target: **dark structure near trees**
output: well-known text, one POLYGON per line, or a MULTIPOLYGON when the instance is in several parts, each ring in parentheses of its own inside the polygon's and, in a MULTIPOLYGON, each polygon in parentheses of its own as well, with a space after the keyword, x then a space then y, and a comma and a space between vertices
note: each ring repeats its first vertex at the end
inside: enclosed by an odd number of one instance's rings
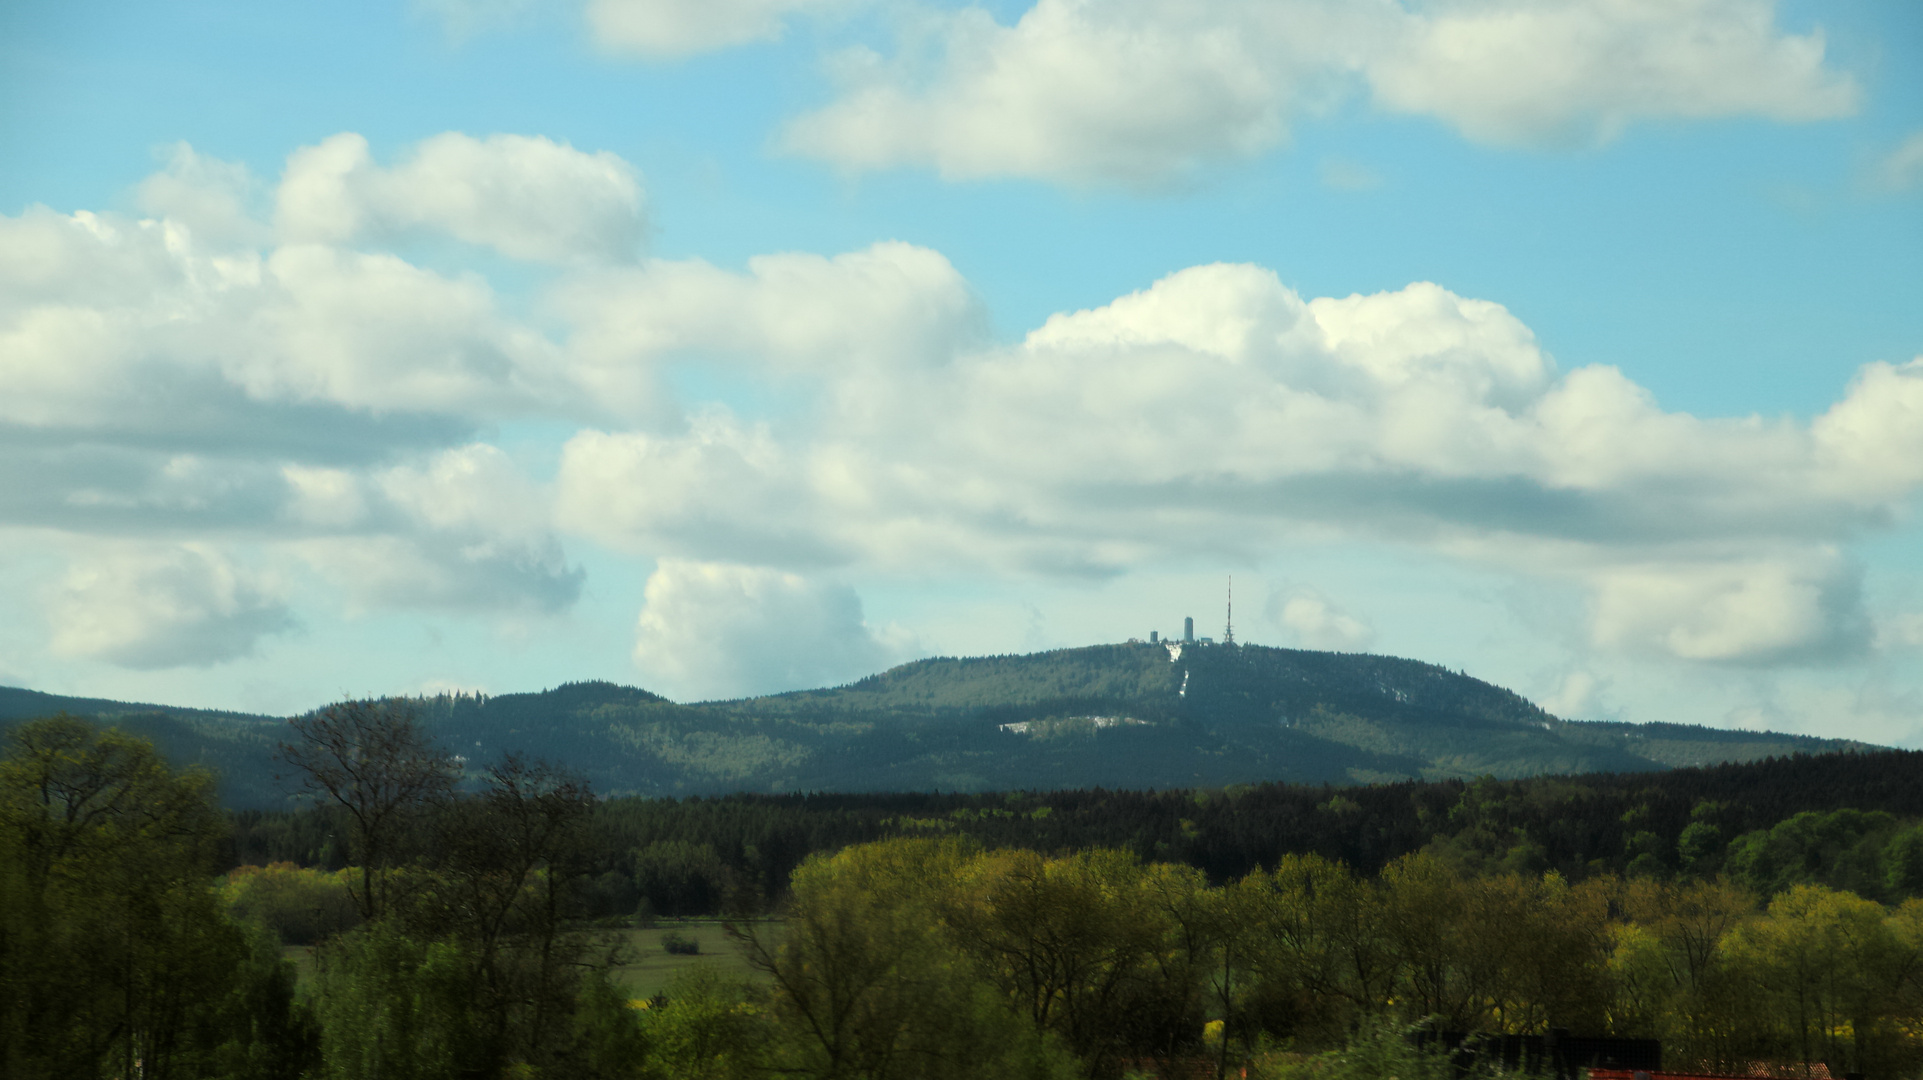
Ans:
POLYGON ((1574 1037, 1561 1029, 1553 1029, 1546 1035, 1500 1035, 1458 1032, 1419 1032, 1414 1039, 1420 1047, 1439 1045, 1453 1049, 1452 1057, 1460 1075, 1498 1067, 1504 1072, 1566 1080, 1577 1080, 1589 1069, 1605 1069, 1650 1072, 1662 1069, 1662 1049, 1660 1040, 1598 1037, 1574 1037))

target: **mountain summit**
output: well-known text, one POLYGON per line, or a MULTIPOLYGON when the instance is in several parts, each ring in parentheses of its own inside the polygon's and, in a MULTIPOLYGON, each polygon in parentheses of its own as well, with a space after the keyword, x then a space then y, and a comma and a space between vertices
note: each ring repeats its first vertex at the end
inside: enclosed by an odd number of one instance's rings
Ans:
MULTIPOLYGON (((1023 655, 921 659, 842 687, 682 705, 638 689, 602 682, 576 683, 537 693, 419 698, 422 714, 450 751, 477 765, 511 749, 578 769, 604 794, 683 795, 751 791, 871 791, 1206 787, 1268 780, 1348 784, 1406 779, 1649 770, 1789 754, 1864 749, 1857 742, 1689 726, 1578 722, 1559 719, 1511 691, 1434 665, 1399 658, 1223 644, 1128 642, 1023 655)), ((154 739, 178 763, 207 763, 222 771, 224 797, 237 807, 279 804, 271 753, 280 722, 269 718, 59 697, 0 689, 0 721, 62 709, 117 722, 154 739)))

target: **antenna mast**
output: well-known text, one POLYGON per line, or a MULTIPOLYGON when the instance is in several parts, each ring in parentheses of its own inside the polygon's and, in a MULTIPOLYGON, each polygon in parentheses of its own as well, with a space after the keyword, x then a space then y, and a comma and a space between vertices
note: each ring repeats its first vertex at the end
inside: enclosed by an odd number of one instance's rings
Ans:
POLYGON ((1224 645, 1234 645, 1233 630, 1232 575, 1229 575, 1228 584, 1228 596, 1227 619, 1224 636, 1224 645))

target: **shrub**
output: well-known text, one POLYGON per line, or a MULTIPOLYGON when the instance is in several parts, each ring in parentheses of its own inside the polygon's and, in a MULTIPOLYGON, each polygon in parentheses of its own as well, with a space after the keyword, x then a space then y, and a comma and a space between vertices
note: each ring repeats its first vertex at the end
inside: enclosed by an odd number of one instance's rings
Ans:
POLYGON ((221 896, 237 919, 266 925, 286 944, 311 946, 357 925, 361 918, 347 885, 349 871, 330 872, 299 867, 289 862, 276 862, 266 867, 244 866, 229 872, 220 888, 221 896))
POLYGON ((662 946, 669 954, 688 955, 697 955, 700 951, 700 946, 698 941, 692 937, 675 931, 671 931, 662 935, 662 946))

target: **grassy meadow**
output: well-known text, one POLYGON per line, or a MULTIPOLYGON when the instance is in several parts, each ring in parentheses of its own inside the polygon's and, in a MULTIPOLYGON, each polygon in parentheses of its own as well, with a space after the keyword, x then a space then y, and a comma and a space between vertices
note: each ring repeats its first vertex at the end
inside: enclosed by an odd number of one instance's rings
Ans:
MULTIPOLYGON (((623 951, 626 962, 613 967, 613 981, 633 998, 650 998, 664 992, 678 972, 705 963, 730 980, 756 980, 765 977, 750 966, 741 947, 726 934, 721 919, 661 919, 654 928, 613 930, 608 933, 624 938, 627 946, 623 951), (700 951, 695 954, 669 953, 663 945, 663 936, 674 932, 697 942, 700 951)), ((283 946, 282 957, 295 965, 300 987, 309 987, 316 970, 315 948, 307 946, 283 946)), ((756 922, 757 931, 779 933, 781 923, 771 919, 756 922)))
MULTIPOLYGON (((616 931, 628 940, 627 962, 613 969, 613 980, 633 998, 652 997, 665 991, 672 979, 683 970, 702 964, 709 965, 730 980, 761 979, 762 975, 750 966, 741 946, 729 937, 719 919, 662 919, 653 928, 616 931), (663 947, 663 936, 673 932, 694 940, 699 946, 699 954, 672 954, 663 947)), ((758 931, 778 930, 779 923, 761 920, 755 924, 758 931)))

